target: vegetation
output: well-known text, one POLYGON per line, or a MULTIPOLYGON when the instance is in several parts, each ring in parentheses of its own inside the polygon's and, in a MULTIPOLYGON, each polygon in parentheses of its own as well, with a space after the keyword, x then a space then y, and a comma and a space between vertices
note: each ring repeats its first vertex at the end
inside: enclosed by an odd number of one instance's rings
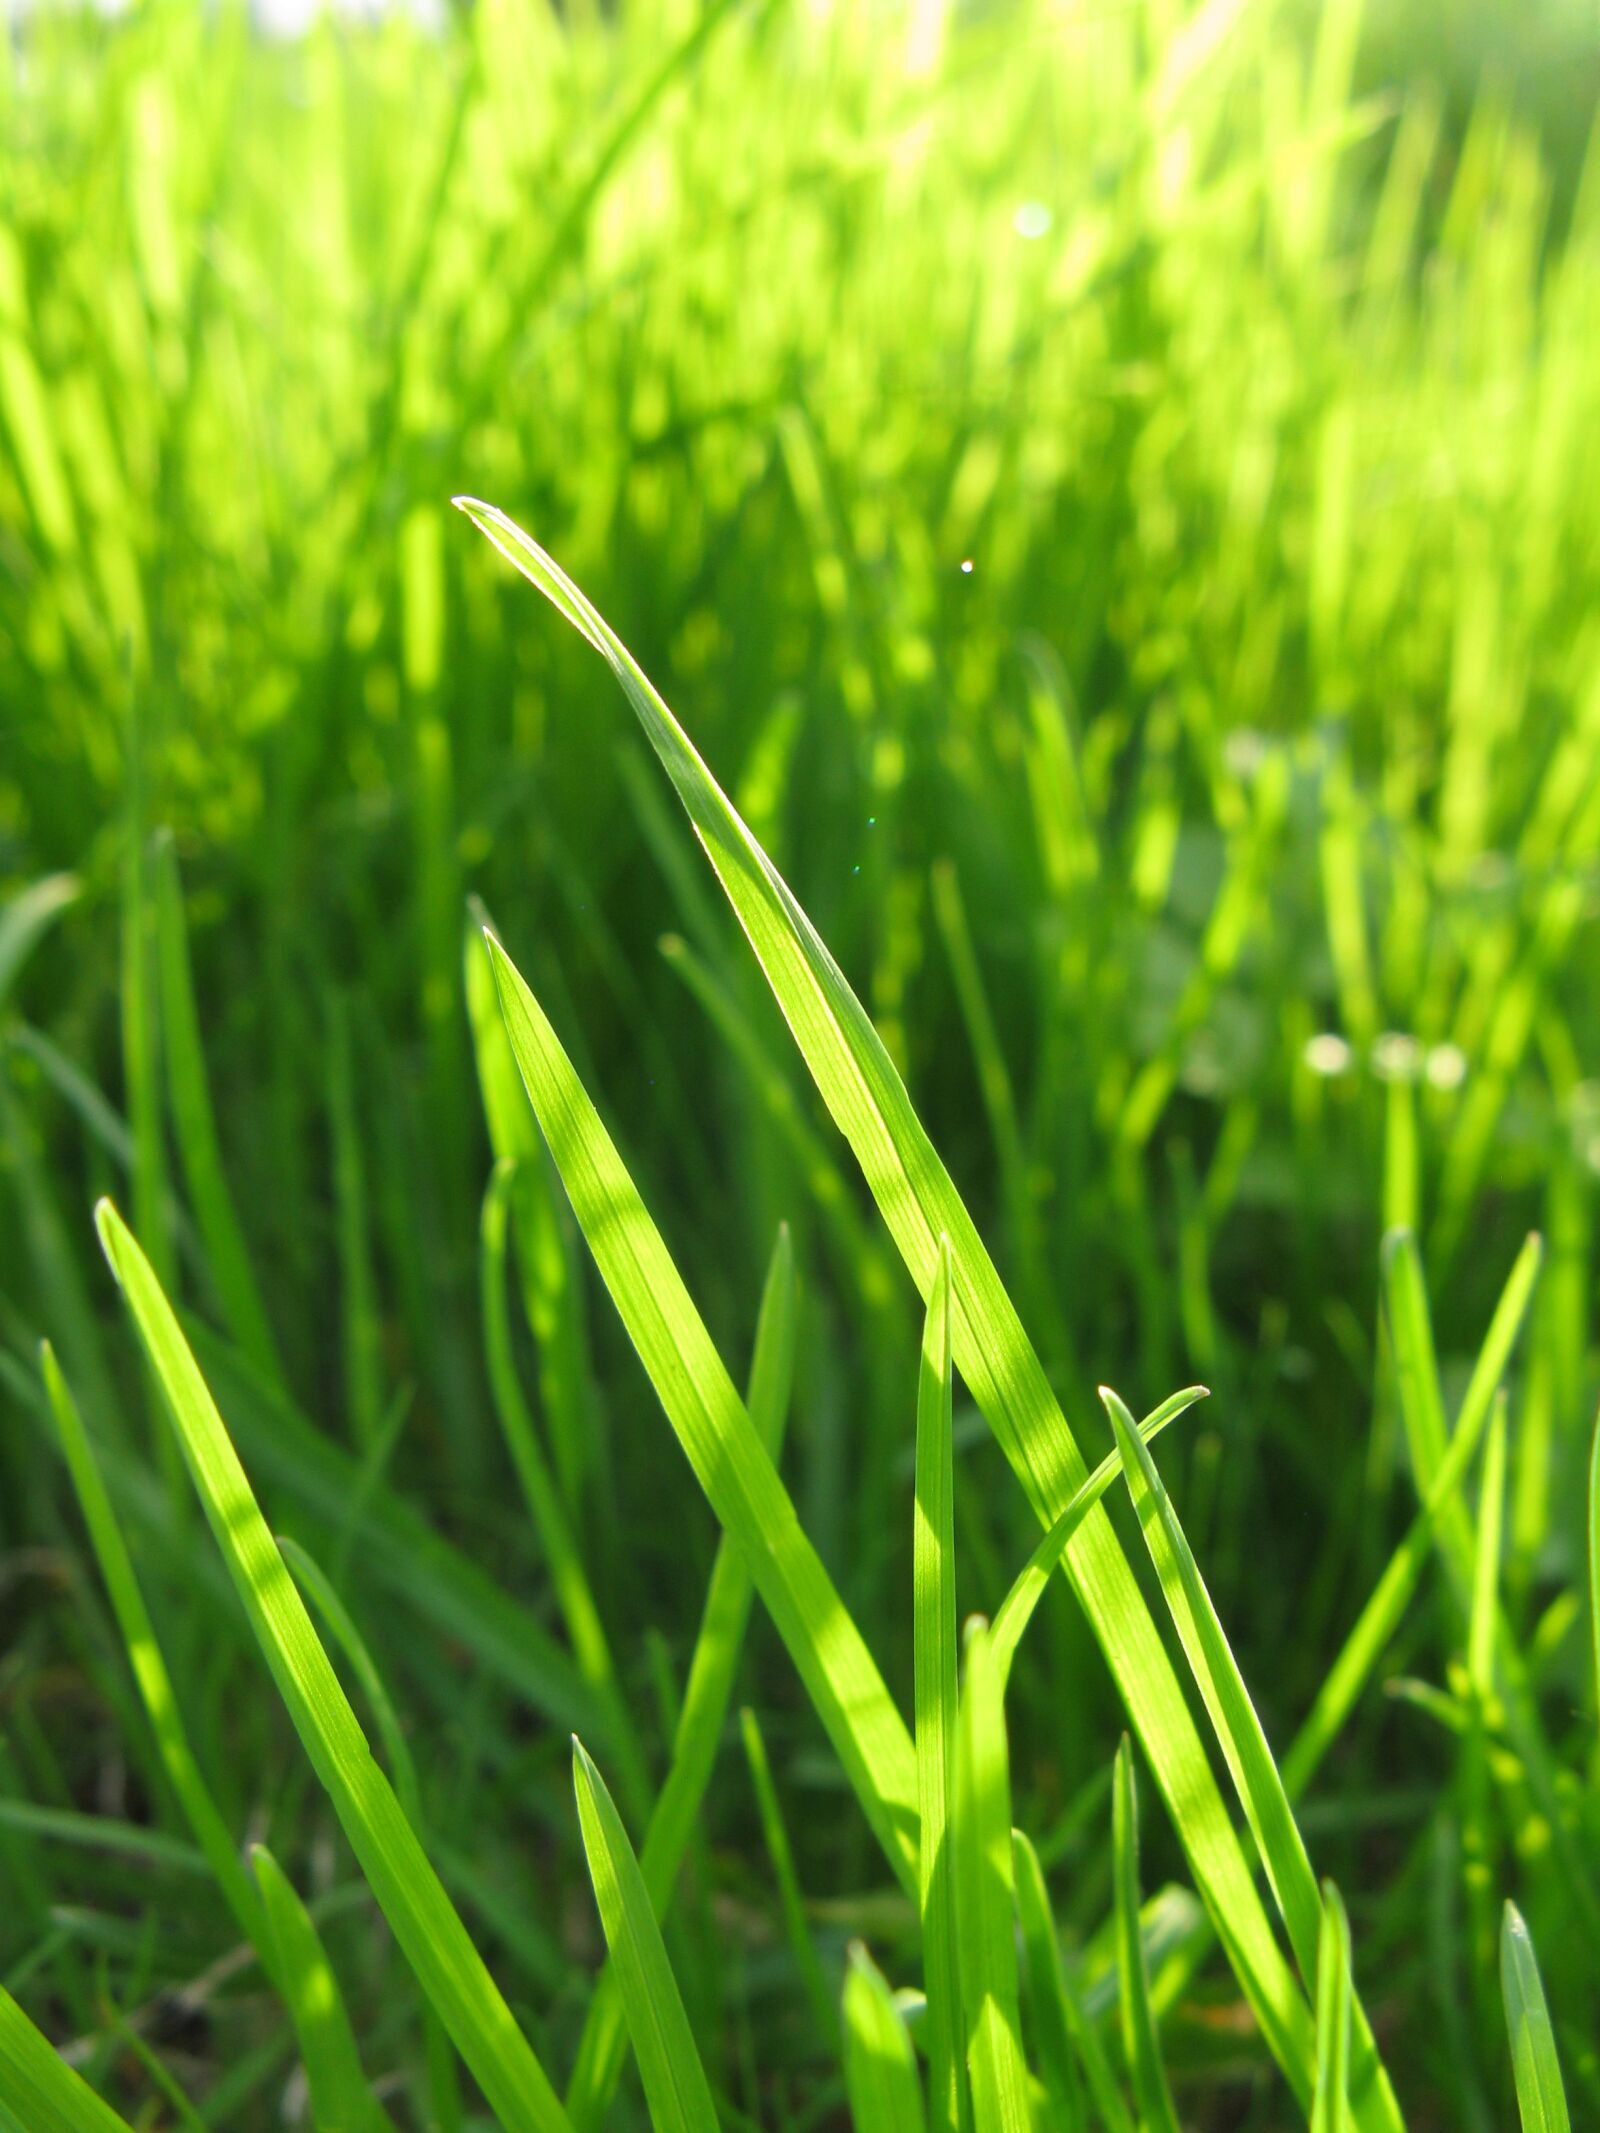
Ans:
POLYGON ((621 8, 487 0, 437 23, 329 18, 275 42, 238 11, 151 0, 116 19, 40 11, 0 41, 0 1606, 0 2129, 655 2132, 1166 2133, 1174 2127, 1557 2128, 1600 2114, 1600 1511, 1593 1209, 1600 1164, 1600 161, 1519 82, 1432 74, 1436 40, 1342 0, 875 8, 770 0, 621 8))

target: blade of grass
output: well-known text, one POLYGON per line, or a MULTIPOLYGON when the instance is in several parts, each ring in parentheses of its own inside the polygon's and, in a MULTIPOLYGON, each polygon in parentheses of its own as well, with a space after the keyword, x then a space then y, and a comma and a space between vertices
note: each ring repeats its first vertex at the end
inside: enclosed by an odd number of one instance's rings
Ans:
POLYGON ((223 1423, 178 1323, 143 1252, 109 1201, 95 1210, 103 1248, 132 1311, 146 1354, 167 1395, 169 1412, 198 1495, 289 1714, 402 1950, 508 2133, 567 2133, 567 2119, 547 2078, 479 1956, 376 1762, 261 1515, 223 1423))
POLYGON ((166 832, 158 840, 155 861, 155 924, 161 1012, 161 1052, 178 1148, 191 1201, 220 1304, 236 1341, 268 1381, 281 1388, 284 1382, 282 1366, 223 1165, 199 1026, 180 877, 172 838, 166 832))
MULTIPOLYGON (((990 1634, 991 1645, 1004 1687, 1017 1649, 1062 1554, 1084 1517, 1100 1502, 1122 1469, 1121 1453, 1115 1449, 1103 1459, 1042 1538, 1013 1583, 994 1618, 990 1634)), ((1208 1387, 1192 1386, 1170 1396, 1137 1426, 1142 1440, 1147 1444, 1197 1401, 1208 1396, 1208 1387)))
MULTIPOLYGON (((1164 1485, 1124 1403, 1108 1388, 1100 1388, 1123 1459, 1124 1473, 1161 1586, 1246 1816, 1303 1977, 1315 1988, 1321 1929, 1321 1900, 1305 1845, 1266 1737, 1164 1485)), ((1366 2097, 1376 2092, 1378 2117, 1398 2127, 1401 2118, 1359 2000, 1355 2002, 1351 2085, 1358 2119, 1366 2097)))
POLYGON ((1589 1594, 1593 1668, 1593 1681, 1597 1719, 1600 1719, 1600 1414, 1597 1415, 1589 1466, 1588 1551, 1589 1594))
MULTIPOLYGON (((956 1364, 1027 1492, 1042 1525, 1054 1522, 1088 1472, 1047 1377, 962 1202, 913 1110, 901 1080, 857 998, 798 904, 620 640, 541 548, 495 508, 461 497, 458 503, 487 537, 607 660, 676 787, 829 1109, 851 1146, 923 1298, 932 1286, 940 1234, 950 1236, 954 1273, 953 1353, 956 1364)), ((1272 2049, 1302 2099, 1309 2099, 1314 2072, 1314 2033, 1309 2009, 1278 1949, 1177 1680, 1131 1570, 1103 1510, 1094 1510, 1071 1541, 1063 1561, 1117 1682, 1213 1918, 1226 1922, 1229 1956, 1272 2049)))
POLYGON ((54 2049, 6 1991, 0 1987, 0 2109, 9 2114, 22 2133, 131 2133, 124 2120, 99 2098, 54 2049))
POLYGON ((718 2122, 706 2076, 660 1934, 650 1896, 620 1818, 599 1773, 580 1743, 574 1738, 574 1783, 584 1846, 607 1943, 611 1953, 648 2108, 656 2133, 717 2133, 718 2122))
POLYGON ((488 915, 475 899, 470 902, 465 951, 467 1001, 477 1069, 492 1151, 497 1161, 516 1159, 522 1184, 511 1204, 524 1311, 536 1345, 540 1396, 552 1444, 554 1465, 569 1512, 578 1504, 585 1476, 605 1435, 591 1378, 582 1304, 581 1268, 548 1178, 546 1159, 509 1043, 485 938, 488 915))
POLYGON ((365 1696, 388 1759, 392 1784, 406 1817, 420 1837, 423 1830, 419 1784, 415 1766, 398 1714, 367 1644, 329 1576, 301 1543, 289 1536, 278 1535, 275 1543, 301 1588, 320 1615, 336 1646, 342 1651, 365 1696))
POLYGON ((1317 1980, 1317 2080, 1310 2133, 1341 2133, 1349 2107, 1348 2092, 1352 1982, 1349 1926, 1343 1903, 1332 1881, 1324 1881, 1317 1980))
POLYGON ((1570 2133, 1570 2121, 1547 2002, 1531 1935, 1516 1905, 1506 1901, 1501 1938, 1501 1983, 1509 2031, 1519 2109, 1524 2133, 1570 2133))
POLYGON ((764 1841, 778 1889, 785 1934, 822 2035, 831 2039, 836 2029, 835 2009, 811 1936, 804 1899, 764 1739, 755 1711, 747 1706, 740 1711, 741 1736, 755 1794, 764 1841))
POLYGON ((0 912, 0 1006, 4 1005, 11 988, 30 953, 58 915, 76 901, 82 889, 77 876, 63 871, 38 878, 6 901, 0 912))
POLYGON ((496 940, 488 939, 514 1053, 546 1139, 603 1278, 712 1509, 744 1550, 754 1580, 891 1864, 909 1890, 916 1875, 916 1785, 913 1746, 870 1653, 809 1540, 655 1225, 539 1004, 496 940))
POLYGON ((987 1626, 975 1618, 967 1638, 957 1747, 952 1846, 960 1935, 960 1969, 973 2123, 977 2133, 1032 2133, 1027 2072, 1021 2044, 1019 1983, 1014 1925, 1009 1761, 1001 1686, 989 1647, 987 1626))
POLYGON ((930 2113, 935 2133, 955 2133, 968 2119, 960 2043, 962 2005, 957 1953, 956 1892, 951 1870, 949 1816, 954 1781, 958 1724, 957 1605, 955 1583, 949 1244, 944 1240, 927 1311, 920 1359, 916 1419, 913 1571, 914 1719, 920 1823, 918 1892, 923 1956, 930 2113))
POLYGON ((611 1651, 583 1562, 518 1378, 507 1303, 507 1235, 509 1216, 525 1166, 543 1161, 537 1150, 531 1157, 502 1157, 496 1162, 483 1201, 480 1231, 480 1272, 484 1349, 493 1403, 549 1573, 578 1665, 610 1716, 612 1748, 629 1805, 642 1805, 650 1793, 643 1755, 630 1713, 620 1692, 611 1651))
POLYGON ((904 2020, 886 1981, 861 1942, 849 1946, 842 2004, 847 2092, 855 2133, 925 2133, 923 2101, 914 2049, 904 2020))
POLYGON ((304 1905, 268 1849, 258 1844, 252 1848, 252 1862, 277 1956, 277 1963, 305 2071, 313 2122, 319 2133, 379 2133, 391 2124, 367 2082, 342 1993, 318 1931, 304 1905))
POLYGON ((1073 2133, 1087 2124, 1075 2062, 1081 2060, 1095 2109, 1108 2133, 1134 2133, 1134 2125, 1093 2025, 1088 2022, 1067 1979, 1043 1871, 1032 1843, 1020 1830, 1013 1830, 1013 1850, 1018 1908, 1037 2055, 1046 2090, 1054 2099, 1060 2124, 1073 2133))
POLYGON ((1138 1874, 1137 1794, 1130 1741, 1124 1735, 1116 1757, 1113 1793, 1113 1863, 1115 1928, 1121 2031, 1143 2133, 1178 2133, 1178 2125, 1164 2067, 1150 1999, 1150 1988, 1141 1926, 1138 1874))
MULTIPOLYGON (((674 1735, 672 1760, 647 1826, 639 1863, 658 1918, 664 1917, 721 1741, 753 1597, 753 1586, 744 1553, 727 1533, 718 1545, 674 1735)), ((787 1227, 780 1228, 764 1286, 747 1391, 747 1405, 753 1427, 776 1463, 784 1437, 794 1369, 796 1295, 792 1245, 787 1227)), ((615 1979, 608 1966, 591 1999, 565 2100, 578 2133, 598 2123, 610 2102, 625 2050, 625 2033, 615 1979)))
POLYGON ((130 1555, 76 1403, 48 1342, 41 1344, 40 1367, 51 1410, 91 1542, 167 1778, 217 1884, 247 1940, 264 1952, 264 1922, 256 1892, 240 1860, 238 1849, 199 1770, 130 1555))

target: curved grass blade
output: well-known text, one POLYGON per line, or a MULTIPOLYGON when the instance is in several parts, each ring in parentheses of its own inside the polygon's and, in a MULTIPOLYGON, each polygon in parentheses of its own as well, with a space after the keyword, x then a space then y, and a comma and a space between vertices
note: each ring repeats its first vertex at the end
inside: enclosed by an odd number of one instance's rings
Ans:
POLYGON ((957 1747, 952 1842, 960 1933, 960 1971, 973 2121, 977 2133, 1032 2133, 1027 2074, 1021 2043, 1019 1982, 1013 1918, 1012 1848, 1008 1751, 1001 1687, 989 1648, 987 1626, 976 1620, 968 1635, 957 1747))
POLYGON ((131 2133, 127 2123, 97 2096, 55 2050, 4 1988, 0 1988, 0 2120, 8 2114, 20 2133, 131 2133))
POLYGON ((650 2116, 657 2133, 717 2133, 718 2123, 709 2087, 678 1988, 672 1974, 648 1890, 617 1811, 595 1765, 575 1737, 573 1769, 582 1836, 604 1931, 611 1954, 650 2116))
POLYGON ((1119 2020, 1143 2133, 1178 2133, 1178 2124, 1166 2076, 1150 1998, 1149 1980, 1141 1926, 1138 1869, 1137 1793, 1130 1741, 1125 1734, 1116 1757, 1113 1792, 1113 1865, 1115 1930, 1119 1989, 1119 2020))
POLYGON ((240 1860, 239 1851, 200 1772, 125 1541, 79 1411, 48 1341, 40 1349, 41 1373, 72 1481, 164 1769, 209 1867, 243 1934, 266 1957, 264 1921, 257 1894, 240 1860))
POLYGON ((497 941, 489 940, 511 1043, 535 1112, 607 1288, 718 1520, 734 1536, 889 1861, 909 1891, 916 1885, 916 1782, 913 1746, 870 1653, 806 1535, 668 1251, 543 1010, 497 941))
POLYGON ((847 2096, 856 2133, 924 2133, 925 2123, 922 2095, 914 2051, 906 2025, 887 1983, 858 1940, 849 1946, 842 2004, 847 2096))
POLYGON ((1570 2133, 1570 2120, 1540 1971, 1529 1931, 1515 1903, 1505 1902, 1500 1951, 1502 1989, 1510 2037, 1518 2103, 1524 2133, 1570 2133))
MULTIPOLYGON (((754 1591, 743 1551, 726 1533, 717 1550, 676 1727, 671 1765, 652 1810, 639 1861, 658 1918, 664 1917, 721 1740, 754 1591)), ((779 1229, 764 1288, 746 1394, 752 1426, 776 1463, 781 1450, 793 1380, 796 1300, 793 1252, 787 1225, 779 1229)), ((579 2130, 597 2124, 611 2100, 625 2049, 625 2030, 614 1976, 608 1965, 591 1999, 566 2096, 568 2112, 579 2130)))
POLYGON ((224 1170, 200 1031, 180 879, 171 835, 164 832, 157 843, 155 896, 155 930, 161 1018, 161 1050, 179 1153, 196 1221, 225 1318, 238 1345, 267 1380, 281 1390, 285 1383, 282 1365, 224 1170))
POLYGON ((291 1718, 398 1943, 508 2133, 567 2133, 566 2116, 547 2078, 479 1956, 371 1751, 262 1516, 223 1423, 165 1295, 139 1245, 108 1200, 99 1202, 95 1216, 106 1257, 129 1303, 149 1360, 164 1389, 175 1432, 217 1542, 291 1718))
POLYGON ((4 1004, 9 991, 31 951, 58 915, 76 901, 82 890, 78 877, 68 872, 59 872, 38 878, 7 901, 0 913, 0 1007, 4 1004))
POLYGON ((321 1939, 303 1903, 266 1846, 254 1846, 252 1862, 277 1954, 277 1964, 305 2071, 313 2123, 320 2133, 379 2133, 391 2125, 367 2082, 344 2001, 321 1939))
POLYGON ((1333 1882, 1324 1880, 1317 1980, 1317 2078, 1310 2133, 1341 2133, 1348 2110, 1351 2000, 1353 1995, 1350 1938, 1347 1914, 1333 1882))
POLYGON ((1019 1830, 1013 1830, 1013 1853, 1018 1910, 1037 2053, 1045 2086, 1056 2105, 1060 2125, 1074 2133, 1087 2124, 1074 2060, 1081 2061, 1096 2111, 1107 2133, 1134 2133, 1133 2122, 1094 2027, 1087 2020, 1066 1975, 1043 1872, 1032 1842, 1019 1830))
MULTIPOLYGON (((1162 1590, 1246 1816, 1303 1977, 1313 1984, 1317 1976, 1321 1925, 1321 1899, 1306 1849, 1266 1737, 1164 1485, 1124 1403, 1107 1387, 1100 1390, 1122 1455, 1124 1472, 1162 1590)), ((1365 2098, 1376 2095, 1380 2120, 1398 2127, 1401 2119, 1364 2015, 1356 2001, 1352 2083, 1358 2117, 1365 2098)))
POLYGON ((926 1314, 917 1395, 913 1556, 914 1720, 920 1824, 918 1893, 923 1955, 930 2110, 935 2133, 954 2133, 969 2120, 960 2046, 961 2014, 955 1884, 951 1869, 949 1818, 954 1783, 958 1724, 957 1604, 955 1582, 949 1242, 941 1240, 940 1258, 926 1314))
MULTIPOLYGON (((1087 1467, 1044 1371, 962 1201, 914 1111, 898 1073, 859 1001, 805 914, 625 647, 561 569, 500 510, 460 497, 458 506, 609 663, 679 794, 835 1121, 848 1140, 912 1277, 925 1299, 932 1287, 941 1233, 950 1236, 954 1272, 952 1342, 955 1363, 1016 1472, 1042 1525, 1052 1524, 1087 1476, 1087 1467)), ((1208 1905, 1269 2044, 1301 2098, 1309 2100, 1314 2070, 1314 2032, 1308 2005, 1282 1958, 1160 1635, 1107 1517, 1096 1507, 1069 1542, 1063 1562, 1115 1678, 1208 1905)))
MULTIPOLYGON (((1122 1468, 1121 1452, 1114 1450, 1103 1459, 1043 1537, 1020 1572, 995 1615, 990 1633, 991 1645, 1004 1687, 1019 1645, 1064 1550, 1088 1512, 1101 1501, 1122 1468)), ((1208 1396, 1208 1387, 1193 1386, 1172 1395, 1138 1425, 1140 1437, 1147 1444, 1197 1401, 1208 1396)))

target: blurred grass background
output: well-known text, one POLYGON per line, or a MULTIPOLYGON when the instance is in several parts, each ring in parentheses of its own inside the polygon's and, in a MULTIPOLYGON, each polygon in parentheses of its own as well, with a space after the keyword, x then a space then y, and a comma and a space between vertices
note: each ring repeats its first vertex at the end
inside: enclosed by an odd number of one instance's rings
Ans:
MULTIPOLYGON (((1551 1254, 1516 1396, 1506 1581, 1558 1731, 1593 1726, 1576 1619, 1583 1457, 1595 1393, 1593 1203, 1600 1158, 1600 164, 1588 142, 1600 61, 1592 10, 1162 0, 1082 5, 478 4, 433 23, 321 17, 303 38, 264 37, 238 8, 151 0, 115 18, 39 9, 0 44, 0 1176, 6 1791, 139 1818, 158 1791, 32 1396, 32 1343, 49 1333, 107 1444, 215 1783, 336 1893, 343 1867, 181 1508, 153 1482, 155 1437, 89 1232, 91 1197, 115 1189, 199 1316, 220 1323, 172 1019, 187 948, 220 1148, 264 1299, 264 1326, 226 1325, 241 1438, 283 1523, 331 1553, 416 1722, 434 1822, 536 2033, 566 2037, 574 1849, 553 1833, 566 1749, 435 1593, 420 1636, 405 1605, 440 1570, 397 1509, 376 1539, 365 1507, 388 1487, 537 1614, 549 1599, 515 1506, 480 1363, 477 1220, 487 1156, 459 982, 466 897, 481 897, 560 1023, 738 1374, 775 1222, 794 1223, 807 1312, 789 1466, 802 1514, 899 1688, 909 1683, 909 1477, 916 1318, 776 1020, 605 675, 448 511, 457 490, 500 502, 553 550, 655 677, 869 1003, 1077 1418, 1106 1378, 1142 1409, 1193 1377, 1217 1395, 1162 1462, 1272 1733, 1297 1722, 1411 1503, 1375 1319, 1379 1239, 1397 1222, 1422 1234, 1445 1365, 1470 1359, 1522 1234, 1543 1228, 1551 1254)), ((1384 1987, 1385 2047, 1420 2124, 1483 2122, 1502 2054, 1470 2026, 1448 1732, 1413 1701, 1369 1697, 1309 1813, 1384 1987)), ((597 1436, 566 1445, 564 1482, 628 1681, 669 1712, 715 1537, 608 1312, 586 1321, 597 1436)), ((106 2038, 104 2014, 202 1970, 228 1943, 213 1892, 165 1908, 133 1867, 63 1844, 44 1860, 0 1827, 11 1889, 0 1955, 59 2033, 106 2038)), ((1088 1636, 1063 1603, 1012 1693, 1018 1766, 1088 1922, 1106 1898, 1098 1812, 1116 1716, 1088 1636)), ((676 1955, 732 2060, 788 2034, 751 1875, 753 1803, 727 1776, 676 1955)), ((756 1664, 810 1894, 855 1925, 869 1864, 782 1665, 756 1664)), ((1575 1895, 1536 1817, 1502 1825, 1557 2004, 1594 2008, 1575 1895)), ((992 1606, 1029 1541, 996 1452, 971 1429, 961 1446, 965 1603, 992 1606)), ((211 2122, 254 2124, 248 1999, 173 2049, 234 2067, 211 2122)), ((1193 2065, 1228 2060, 1214 2123, 1248 2122, 1251 2052, 1216 2021, 1189 2025, 1193 2065)), ((1444 1592, 1412 1615, 1393 1672, 1442 1675, 1460 1639, 1444 1592)), ((374 2008, 404 2032, 377 1937, 353 1933, 374 2008)), ((1595 2097, 1593 2035, 1567 2045, 1595 2097)))

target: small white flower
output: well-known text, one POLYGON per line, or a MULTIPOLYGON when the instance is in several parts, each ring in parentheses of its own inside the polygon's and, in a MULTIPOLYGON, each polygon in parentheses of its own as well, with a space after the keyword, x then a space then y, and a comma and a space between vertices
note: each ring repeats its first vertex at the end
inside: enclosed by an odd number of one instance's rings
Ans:
POLYGON ((1404 1033, 1390 1031, 1380 1036, 1374 1044, 1371 1063, 1377 1077, 1385 1082, 1416 1081, 1422 1068, 1423 1060, 1422 1048, 1414 1037, 1404 1033))
POLYGON ((1311 1072, 1321 1077, 1330 1078, 1342 1075, 1350 1069, 1353 1059, 1352 1046, 1341 1036, 1332 1032, 1319 1032, 1306 1041, 1303 1051, 1304 1063, 1311 1072))
POLYGON ((1019 237, 1031 241, 1045 237, 1053 225, 1053 214, 1046 204, 1037 200, 1023 201, 1016 209, 1013 218, 1013 228, 1019 237))
POLYGON ((1466 1077, 1468 1062, 1460 1047, 1450 1042, 1444 1042, 1430 1048, 1427 1054, 1424 1071, 1429 1085, 1440 1090, 1455 1090, 1461 1086, 1466 1077))

